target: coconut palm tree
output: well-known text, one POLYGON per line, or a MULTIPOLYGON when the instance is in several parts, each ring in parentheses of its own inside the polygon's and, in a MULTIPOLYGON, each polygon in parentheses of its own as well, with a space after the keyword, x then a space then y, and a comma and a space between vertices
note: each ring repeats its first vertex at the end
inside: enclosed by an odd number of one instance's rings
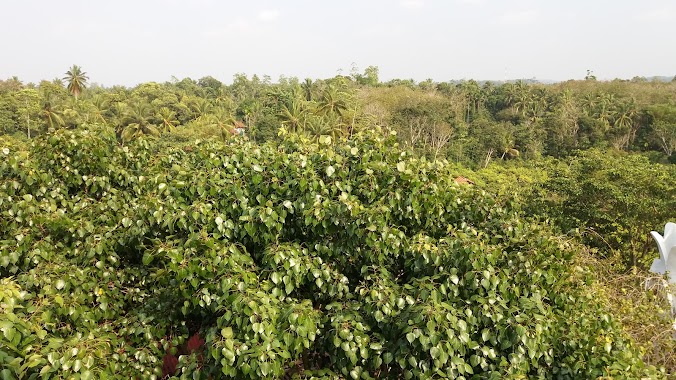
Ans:
POLYGON ((615 119, 616 115, 616 111, 615 108, 616 104, 615 95, 608 93, 600 93, 597 97, 596 117, 601 120, 606 128, 608 130, 611 126, 611 121, 615 119))
POLYGON ((68 83, 67 88, 70 93, 77 99, 79 95, 87 86, 88 77, 85 72, 83 72, 79 66, 73 65, 70 70, 65 73, 66 75, 63 79, 68 83))
POLYGON ((614 139, 612 139, 613 145, 618 149, 626 149, 635 137, 638 127, 638 123, 634 122, 638 113, 638 108, 636 105, 634 99, 622 102, 617 105, 614 111, 613 131, 614 139))
POLYGON ((235 119, 230 110, 224 107, 215 107, 210 114, 201 117, 196 121, 203 123, 204 126, 209 126, 219 128, 221 139, 225 141, 235 135, 242 133, 246 129, 246 125, 242 122, 235 119))
POLYGON ((559 131, 558 137, 561 138, 568 137, 566 138, 576 139, 579 128, 579 119, 582 113, 577 101, 574 97, 572 91, 566 89, 555 97, 553 103, 553 110, 552 115, 560 119, 562 122, 563 129, 559 131))
POLYGON ((308 136, 314 139, 318 139, 320 136, 327 135, 333 135, 334 129, 332 121, 326 116, 317 115, 313 115, 307 119, 305 132, 308 136))
POLYGON ((638 115, 638 110, 634 100, 634 99, 620 103, 617 107, 616 116, 614 123, 615 127, 628 130, 631 129, 634 119, 638 115))
POLYGON ((313 81, 309 78, 306 78, 304 82, 301 85, 302 90, 306 101, 312 101, 313 99, 313 91, 314 85, 313 81))
POLYGON ((150 107, 147 103, 141 102, 137 102, 126 109, 125 124, 121 132, 121 137, 124 142, 130 141, 143 135, 147 135, 158 136, 160 133, 156 126, 150 123, 150 107))
POLYGON ((110 109, 110 102, 101 95, 95 95, 91 100, 93 107, 92 114, 93 112, 93 119, 98 122, 100 122, 105 125, 107 125, 107 122, 105 116, 110 109))
POLYGON ((592 116, 596 107, 597 103, 597 99, 594 93, 589 92, 584 94, 579 101, 582 109, 587 116, 592 116))
POLYGON ((60 111, 59 113, 55 108, 52 100, 50 96, 44 103, 41 111, 41 115, 47 124, 48 128, 52 129, 63 126, 65 123, 60 111))
POLYGON ((161 107, 156 114, 156 118, 160 120, 159 128, 162 133, 171 132, 179 122, 176 118, 176 112, 172 110, 167 107, 161 107))
POLYGON ((334 113, 341 117, 343 111, 347 109, 348 107, 347 103, 344 98, 344 93, 338 90, 332 85, 330 84, 324 91, 317 110, 320 114, 328 115, 334 113))
POLYGON ((300 101, 295 99, 290 102, 290 106, 283 105, 280 113, 280 117, 282 120, 282 124, 288 127, 290 131, 295 132, 304 129, 306 114, 304 110, 300 101))
POLYGON ((112 115, 110 118, 111 124, 115 127, 118 134, 121 133, 121 130, 125 124, 126 118, 127 112, 128 114, 129 105, 124 102, 118 101, 113 103, 109 109, 112 115))
POLYGON ((196 119, 202 116, 209 114, 212 108, 212 104, 206 99, 202 98, 191 98, 189 102, 190 109, 193 111, 194 118, 196 119))

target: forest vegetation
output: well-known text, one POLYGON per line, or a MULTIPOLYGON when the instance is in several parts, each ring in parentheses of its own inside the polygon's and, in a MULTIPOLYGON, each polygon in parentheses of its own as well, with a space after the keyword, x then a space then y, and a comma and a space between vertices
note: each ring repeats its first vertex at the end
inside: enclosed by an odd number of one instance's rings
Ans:
POLYGON ((439 378, 493 379, 510 378, 671 378, 676 376, 676 344, 664 289, 645 289, 647 271, 658 250, 648 234, 676 217, 676 81, 621 80, 597 81, 590 73, 585 80, 560 83, 380 80, 377 66, 325 79, 271 78, 236 74, 229 85, 211 77, 144 83, 132 87, 96 85, 81 67, 74 65, 59 79, 26 85, 17 78, 0 81, 0 276, 0 376, 6 379, 41 378, 103 379, 108 378, 300 378, 304 379, 439 378))

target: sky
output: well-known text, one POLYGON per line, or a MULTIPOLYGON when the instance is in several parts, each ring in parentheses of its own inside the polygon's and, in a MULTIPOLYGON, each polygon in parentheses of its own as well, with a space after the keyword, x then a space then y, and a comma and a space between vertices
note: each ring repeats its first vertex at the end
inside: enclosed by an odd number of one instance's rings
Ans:
POLYGON ((489 80, 522 79, 557 80, 582 79, 590 69, 599 79, 630 78, 637 76, 676 76, 676 0, 342 0, 338 1, 284 0, 239 1, 209 0, 1 0, 3 17, 0 26, 0 80, 16 76, 25 83, 60 77, 74 64, 81 66, 93 84, 131 86, 144 82, 211 76, 228 84, 236 73, 268 75, 275 81, 281 76, 304 78, 327 78, 377 65, 382 81, 396 78, 420 81, 430 78, 438 82, 463 79, 489 80))

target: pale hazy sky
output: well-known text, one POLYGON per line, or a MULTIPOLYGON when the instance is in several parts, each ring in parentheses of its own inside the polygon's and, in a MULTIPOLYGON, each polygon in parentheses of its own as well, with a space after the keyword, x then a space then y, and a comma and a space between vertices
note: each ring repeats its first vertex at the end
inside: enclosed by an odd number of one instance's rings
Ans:
POLYGON ((317 78, 331 77, 340 72, 348 75, 354 62, 360 70, 370 65, 379 66, 382 81, 394 78, 425 80, 531 78, 561 80, 582 78, 590 68, 599 79, 630 78, 635 76, 676 75, 676 0, 341 0, 327 1, 293 0, 276 1, 160 0, 0 0, 2 13, 0 25, 0 79, 17 76, 26 83, 61 77, 73 63, 81 66, 93 82, 108 86, 120 84, 129 86, 148 81, 169 81, 172 77, 197 79, 209 75, 230 84, 235 73, 270 75, 275 81, 280 75, 317 78))

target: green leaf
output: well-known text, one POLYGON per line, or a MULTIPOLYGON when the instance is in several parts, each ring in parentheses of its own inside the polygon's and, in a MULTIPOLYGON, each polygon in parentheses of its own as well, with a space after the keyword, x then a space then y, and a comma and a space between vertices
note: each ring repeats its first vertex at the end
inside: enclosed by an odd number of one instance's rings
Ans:
POLYGON ((55 288, 58 290, 62 290, 65 286, 65 281, 62 279, 58 279, 55 284, 55 288))
POLYGON ((44 365, 46 366, 42 367, 39 373, 40 373, 40 375, 44 377, 47 374, 52 370, 52 367, 49 365, 44 365))
POLYGON ((386 365, 388 365, 393 361, 394 357, 392 353, 390 352, 385 352, 383 355, 383 360, 386 365))
POLYGON ((233 338, 233 331, 231 327, 226 327, 221 330, 221 334, 224 338, 229 339, 233 338))
POLYGON ((41 329, 36 331, 36 335, 40 340, 44 340, 47 335, 47 332, 44 330, 41 329))
POLYGON ((142 259, 142 263, 147 266, 148 265, 153 261, 154 257, 152 254, 148 252, 144 252, 142 259))
POLYGON ((82 364, 81 360, 77 359, 76 359, 73 364, 72 370, 75 372, 79 372, 79 371, 81 368, 82 364))
POLYGON ((409 363, 411 367, 417 367, 418 362, 415 356, 409 356, 408 359, 408 363, 409 363))
POLYGON ((468 327, 466 322, 463 320, 458 320, 457 324, 460 330, 464 332, 465 331, 467 331, 468 327))
POLYGON ((319 143, 322 145, 330 145, 332 140, 331 138, 332 137, 327 135, 323 135, 319 137, 319 143))
POLYGON ((490 330, 488 329, 483 329, 481 335, 483 341, 485 342, 489 340, 490 338, 490 330))

